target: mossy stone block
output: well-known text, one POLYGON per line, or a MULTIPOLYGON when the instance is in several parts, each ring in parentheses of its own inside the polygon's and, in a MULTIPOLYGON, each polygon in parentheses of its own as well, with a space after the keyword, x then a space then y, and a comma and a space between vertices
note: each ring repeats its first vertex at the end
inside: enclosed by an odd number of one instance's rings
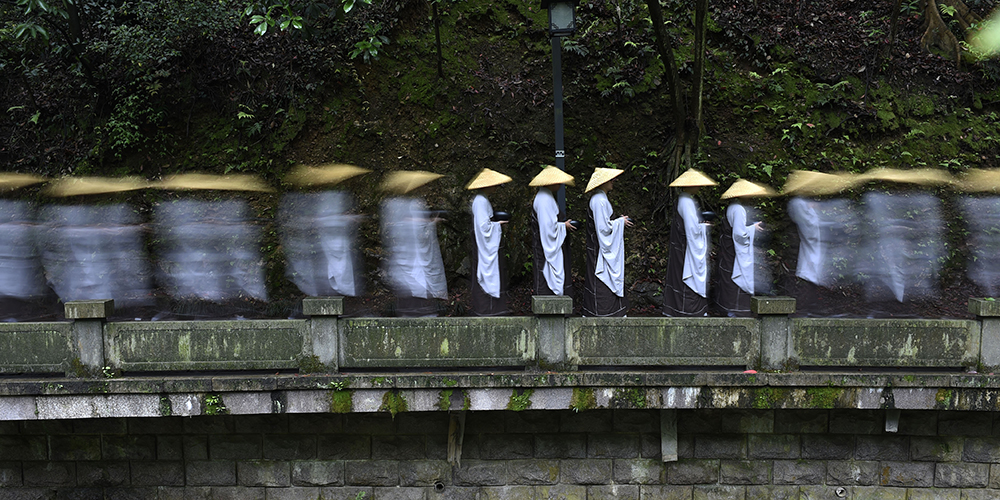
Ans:
POLYGON ((108 323, 106 327, 106 354, 108 362, 127 371, 166 370, 234 370, 298 368, 308 324, 306 320, 239 320, 235 321, 177 321, 108 323))
POLYGON ((789 315, 794 313, 796 308, 796 299, 791 297, 779 297, 755 296, 751 298, 751 311, 756 314, 761 315, 789 315))
POLYGON ((969 300, 969 313, 981 317, 1000 317, 1000 302, 992 298, 973 298, 969 300))
POLYGON ((522 366, 535 359, 537 336, 535 327, 536 319, 531 317, 491 317, 487 318, 360 318, 340 320, 343 358, 342 368, 405 367, 409 368, 495 366, 522 366))
POLYGON ((60 323, 0 323, 0 373, 55 372, 62 372, 66 364, 76 356, 73 350, 72 323, 64 322, 60 323))
POLYGON ((532 296, 532 312, 536 315, 567 315, 572 314, 573 308, 573 302, 571 297, 567 296, 537 296, 532 296))
POLYGON ((334 297, 310 297, 304 298, 302 302, 303 310, 303 314, 307 316, 339 316, 343 315, 344 309, 344 297, 340 296, 334 297))
POLYGON ((978 322, 969 320, 870 319, 830 319, 796 318, 792 320, 793 342, 800 364, 804 366, 921 367, 960 367, 977 366, 980 350, 980 328, 978 322))
POLYGON ((105 319, 114 313, 114 302, 111 298, 103 300, 95 300, 73 301, 64 303, 64 311, 66 319, 105 319))
POLYGON ((569 362, 578 365, 654 366, 658 365, 677 366, 689 365, 704 366, 745 366, 758 359, 760 350, 760 334, 759 321, 751 318, 567 318, 566 323, 569 362))

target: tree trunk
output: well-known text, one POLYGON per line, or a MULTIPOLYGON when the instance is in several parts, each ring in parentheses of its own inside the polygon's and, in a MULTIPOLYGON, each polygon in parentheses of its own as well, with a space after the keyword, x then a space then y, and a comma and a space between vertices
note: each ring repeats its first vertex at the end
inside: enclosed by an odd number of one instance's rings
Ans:
POLYGON ((898 29, 898 20, 901 7, 901 0, 894 0, 892 10, 890 24, 890 32, 887 44, 884 47, 882 56, 885 61, 891 59, 892 51, 898 29))
POLYGON ((705 127, 703 119, 703 99, 706 40, 706 25, 708 0, 695 0, 695 28, 694 51, 694 67, 692 97, 693 115, 697 133, 689 138, 696 152, 700 140, 705 134, 705 127))
POLYGON ((956 66, 960 66, 960 47, 957 39, 952 33, 941 17, 935 0, 926 0, 924 14, 927 27, 920 41, 921 48, 928 52, 937 54, 947 59, 955 60, 956 66))
POLYGON ((432 0, 432 14, 434 22, 435 36, 437 55, 437 65, 438 77, 442 79, 444 78, 443 69, 443 61, 440 32, 440 21, 438 9, 438 3, 436 0, 432 0))
POLYGON ((665 73, 673 105, 674 135, 673 161, 668 168, 667 177, 668 182, 672 181, 680 164, 682 148, 687 141, 685 123, 687 115, 685 101, 670 38, 665 34, 662 10, 658 0, 646 0, 652 23, 654 34, 654 43, 657 51, 666 66, 665 73))

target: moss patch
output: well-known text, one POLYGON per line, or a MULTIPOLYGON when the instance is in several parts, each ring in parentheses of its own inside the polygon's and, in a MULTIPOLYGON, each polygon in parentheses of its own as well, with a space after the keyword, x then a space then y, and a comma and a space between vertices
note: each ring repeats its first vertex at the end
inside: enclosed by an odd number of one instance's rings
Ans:
POLYGON ((330 412, 339 414, 350 413, 353 408, 352 391, 344 390, 336 390, 330 393, 330 412))
POLYGON ((595 393, 594 389, 588 388, 574 388, 569 408, 577 412, 596 408, 597 406, 595 393))
POLYGON ((321 373, 327 371, 327 367, 320 362, 318 356, 313 355, 311 356, 304 356, 299 359, 299 369, 300 373, 321 373))
POLYGON ((387 411, 391 414, 393 418, 399 413, 408 411, 408 404, 404 397, 396 391, 387 391, 383 396, 382 403, 378 411, 387 411))
POLYGON ((622 391, 619 395, 620 399, 630 408, 643 409, 647 407, 646 392, 643 388, 630 388, 622 391))
POLYGON ((809 405, 815 408, 822 408, 827 409, 834 408, 842 393, 843 389, 831 387, 814 387, 806 389, 806 399, 809 405))
POLYGON ((511 411, 523 411, 531 406, 531 402, 530 398, 534 391, 533 389, 522 390, 519 394, 517 389, 514 389, 508 402, 507 409, 511 411))
POLYGON ((782 389, 770 387, 762 387, 753 390, 753 399, 751 405, 754 409, 770 409, 779 408, 789 393, 790 389, 782 389))
POLYGON ((437 405, 438 408, 443 411, 448 411, 451 406, 451 397, 454 391, 450 389, 439 391, 439 397, 437 405))
POLYGON ((941 409, 949 409, 954 398, 954 391, 952 390, 942 388, 938 390, 935 397, 936 403, 936 408, 941 409))

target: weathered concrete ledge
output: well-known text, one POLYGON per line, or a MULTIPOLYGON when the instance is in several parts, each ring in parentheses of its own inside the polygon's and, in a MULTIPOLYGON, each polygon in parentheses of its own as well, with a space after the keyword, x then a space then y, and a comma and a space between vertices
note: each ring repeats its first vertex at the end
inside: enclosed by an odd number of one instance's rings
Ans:
POLYGON ((797 319, 792 319, 792 358, 802 365, 821 366, 887 366, 884 361, 891 360, 894 366, 934 367, 939 366, 961 366, 974 367, 979 365, 981 325, 975 321, 951 320, 877 319, 797 319))
POLYGON ((759 358, 760 348, 759 322, 753 319, 733 318, 700 318, 696 319, 666 318, 571 318, 566 321, 566 340, 570 361, 575 365, 646 365, 754 366, 759 358))
POLYGON ((969 374, 937 374, 903 375, 875 374, 852 375, 821 373, 800 374, 692 373, 609 373, 587 372, 571 374, 409 375, 267 376, 230 376, 154 379, 121 378, 94 382, 75 379, 27 380, 0 384, 0 420, 26 420, 213 415, 218 414, 335 413, 526 410, 671 409, 824 409, 1000 411, 1000 376, 969 374))
POLYGON ((225 370, 283 369, 298 368, 304 349, 307 325, 305 320, 256 320, 250 321, 123 322, 106 324, 104 339, 106 366, 129 371, 225 370))
POLYGON ((789 372, 807 366, 837 369, 913 367, 988 371, 1000 366, 1000 317, 990 316, 994 301, 976 300, 969 307, 982 314, 975 320, 861 319, 790 318, 795 299, 777 297, 753 298, 757 318, 594 318, 565 317, 573 309, 570 297, 534 297, 535 316, 488 318, 342 318, 342 298, 310 298, 303 303, 310 319, 166 322, 106 322, 110 300, 66 304, 67 317, 80 318, 66 323, 0 323, 0 374, 61 374, 80 377, 102 377, 105 372, 183 372, 233 370, 297 370, 302 373, 335 373, 342 371, 520 369, 534 372, 658 367, 685 369, 731 368, 789 372))

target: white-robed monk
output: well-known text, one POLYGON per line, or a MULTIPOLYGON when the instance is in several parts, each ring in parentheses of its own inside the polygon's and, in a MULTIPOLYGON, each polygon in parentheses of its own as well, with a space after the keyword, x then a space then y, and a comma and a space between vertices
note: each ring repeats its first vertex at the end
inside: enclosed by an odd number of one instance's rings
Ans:
POLYGON ((762 230, 761 222, 748 222, 748 213, 742 199, 768 196, 772 196, 775 192, 768 187, 741 179, 735 182, 720 198, 732 200, 723 219, 717 263, 719 272, 718 281, 718 288, 715 294, 716 303, 729 316, 750 316, 751 298, 756 291, 756 282, 759 277, 756 272, 755 243, 757 233, 762 230))
POLYGON ((709 225, 703 221, 697 203, 693 197, 701 187, 716 185, 716 182, 700 171, 690 169, 679 176, 670 186, 683 188, 678 200, 677 212, 673 218, 669 240, 669 247, 666 279, 664 285, 664 316, 706 316, 708 307, 707 294, 709 239, 709 225))
POLYGON ((508 314, 506 283, 500 250, 503 226, 508 220, 496 220, 492 205, 487 198, 501 185, 511 181, 511 177, 487 168, 482 170, 465 188, 477 191, 472 202, 472 215, 473 221, 472 234, 474 245, 472 256, 475 275, 470 281, 473 314, 479 316, 494 316, 508 314))
POLYGON ((817 285, 822 285, 824 254, 821 236, 821 222, 815 201, 794 196, 788 203, 788 215, 796 225, 800 238, 796 269, 796 276, 802 279, 817 285))
POLYGON ((625 215, 612 219, 613 209, 607 196, 613 187, 613 179, 623 173, 621 169, 596 168, 592 176, 585 192, 595 191, 589 201, 590 222, 587 232, 587 271, 585 275, 585 290, 583 302, 583 315, 588 316, 626 316, 629 307, 624 288, 624 265, 625 261, 624 240, 624 229, 633 225, 632 221, 625 215))
POLYGON ((437 218, 431 217, 423 200, 413 194, 415 190, 442 175, 420 171, 400 171, 390 173, 382 187, 386 191, 397 194, 383 201, 382 220, 384 244, 388 255, 387 272, 390 283, 397 297, 396 313, 400 316, 436 316, 438 311, 437 299, 447 299, 447 284, 439 245, 436 233, 437 218))
POLYGON ((831 286, 839 281, 851 279, 858 256, 854 251, 861 243, 852 239, 858 232, 858 222, 853 203, 846 199, 830 198, 861 183, 860 176, 844 173, 833 174, 800 170, 794 170, 789 174, 782 194, 792 196, 787 205, 789 218, 795 223, 799 239, 799 247, 795 273, 798 278, 792 292, 797 300, 797 310, 810 314, 827 314, 822 299, 822 288, 831 286))
POLYGON ((309 296, 357 296, 364 292, 360 261, 355 240, 356 228, 360 217, 349 213, 354 201, 347 191, 333 188, 345 181, 370 171, 348 164, 330 164, 317 167, 299 166, 291 172, 286 181, 301 189, 323 189, 315 192, 289 193, 283 196, 279 211, 282 242, 285 250, 288 276, 302 292, 309 296))
POLYGON ((546 166, 528 185, 539 188, 533 201, 534 222, 533 227, 534 258, 533 262, 534 288, 534 295, 566 295, 566 285, 569 274, 564 263, 569 262, 566 238, 568 231, 576 229, 569 220, 560 221, 559 208, 554 195, 562 185, 573 185, 574 180, 572 176, 553 166, 546 166))

